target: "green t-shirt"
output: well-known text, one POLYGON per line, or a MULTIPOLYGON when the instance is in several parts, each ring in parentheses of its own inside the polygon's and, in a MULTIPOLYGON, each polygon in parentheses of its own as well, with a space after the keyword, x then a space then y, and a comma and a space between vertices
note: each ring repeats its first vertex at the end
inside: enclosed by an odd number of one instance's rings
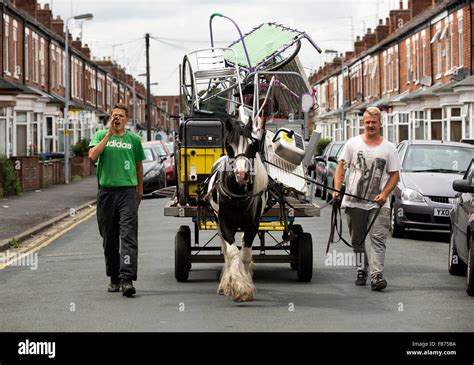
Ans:
MULTIPOLYGON (((122 136, 113 135, 109 140, 104 150, 98 160, 97 172, 99 184, 104 187, 113 187, 138 186, 136 168, 137 163, 146 159, 142 145, 140 136, 128 131, 122 136)), ((106 135, 108 130, 104 129, 96 132, 88 146, 92 147, 96 146, 106 135)))

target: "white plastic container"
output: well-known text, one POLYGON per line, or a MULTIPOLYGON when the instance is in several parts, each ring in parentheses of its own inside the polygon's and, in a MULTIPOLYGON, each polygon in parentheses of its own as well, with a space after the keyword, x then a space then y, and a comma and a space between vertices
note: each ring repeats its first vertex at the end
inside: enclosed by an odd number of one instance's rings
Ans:
POLYGON ((286 161, 291 163, 295 165, 299 165, 302 161, 305 155, 305 149, 304 142, 302 136, 293 131, 288 129, 281 128, 277 130, 277 131, 273 140, 273 150, 278 156, 286 161))

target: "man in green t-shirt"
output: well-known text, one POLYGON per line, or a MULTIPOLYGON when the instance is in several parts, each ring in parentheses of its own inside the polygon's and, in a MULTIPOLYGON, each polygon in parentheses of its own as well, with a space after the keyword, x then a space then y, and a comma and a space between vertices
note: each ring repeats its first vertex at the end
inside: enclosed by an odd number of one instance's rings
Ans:
POLYGON ((140 137, 132 132, 124 130, 128 118, 126 105, 117 104, 113 109, 108 128, 96 132, 90 143, 89 157, 94 161, 98 159, 97 173, 99 184, 99 190, 97 198, 97 215, 99 230, 103 240, 106 269, 106 275, 111 277, 108 292, 119 292, 121 287, 124 296, 131 297, 136 292, 132 282, 137 280, 138 238, 138 207, 141 201, 143 193, 143 161, 145 156, 140 137))

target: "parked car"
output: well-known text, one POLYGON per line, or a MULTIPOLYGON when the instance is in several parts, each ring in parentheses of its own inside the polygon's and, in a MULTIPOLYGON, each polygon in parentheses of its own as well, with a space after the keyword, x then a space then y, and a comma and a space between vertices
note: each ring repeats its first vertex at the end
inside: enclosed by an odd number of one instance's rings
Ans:
MULTIPOLYGON (((326 169, 326 185, 330 188, 334 188, 334 174, 337 167, 340 156, 343 150, 343 148, 344 144, 337 152, 335 156, 330 156, 328 157, 328 161, 326 169)), ((332 194, 333 190, 327 189, 327 193, 325 193, 326 197, 326 202, 329 202, 332 198, 332 194)), ((345 189, 345 179, 342 185, 341 190, 342 191, 346 190, 345 189)), ((347 178, 349 171, 347 168, 346 173, 346 178, 347 178)))
POLYGON ((457 193, 453 209, 451 213, 451 235, 449 249, 448 270, 450 274, 462 276, 467 275, 467 294, 474 297, 474 249, 473 245, 474 223, 473 215, 474 211, 474 158, 470 164, 463 178, 463 179, 453 181, 453 188, 457 193))
POLYGON ((154 149, 154 150, 162 160, 163 164, 166 174, 166 182, 167 186, 170 185, 174 185, 176 181, 175 170, 175 166, 174 151, 169 149, 166 142, 159 140, 157 141, 144 142, 144 146, 149 146, 154 149))
MULTIPOLYGON (((308 168, 309 173, 314 170, 314 179, 319 183, 325 185, 327 184, 327 175, 328 157, 335 157, 342 148, 345 142, 330 142, 326 147, 321 156, 316 156, 308 168)), ((321 199, 325 200, 327 196, 327 189, 318 185, 316 187, 315 196, 321 196, 321 199)))
POLYGON ((144 195, 150 194, 154 191, 162 188, 166 186, 166 175, 164 167, 162 158, 156 153, 154 149, 144 144, 143 145, 146 158, 143 162, 143 171, 144 175, 143 190, 144 195))
POLYGON ((393 237, 403 237, 406 228, 413 228, 433 230, 451 230, 450 214, 455 200, 455 192, 452 188, 452 182, 462 176, 468 167, 471 160, 474 156, 474 146, 458 142, 428 141, 403 141, 397 147, 402 166, 399 182, 390 197, 391 207, 391 220, 390 229, 393 237))

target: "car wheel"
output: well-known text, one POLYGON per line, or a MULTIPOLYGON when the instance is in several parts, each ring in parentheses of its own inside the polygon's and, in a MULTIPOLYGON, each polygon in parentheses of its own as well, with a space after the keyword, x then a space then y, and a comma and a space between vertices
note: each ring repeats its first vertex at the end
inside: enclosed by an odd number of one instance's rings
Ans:
POLYGON ((323 187, 321 189, 321 200, 326 200, 327 192, 327 190, 325 186, 326 186, 327 182, 324 180, 322 180, 323 187))
MULTIPOLYGON (((332 199, 332 194, 333 190, 331 190, 325 189, 327 190, 326 195, 326 202, 329 203, 332 199)), ((334 184, 333 183, 332 188, 334 188, 334 184)))
POLYGON ((405 234, 405 228, 397 224, 397 220, 394 208, 392 204, 391 209, 390 230, 392 237, 397 238, 403 238, 405 234))
POLYGON ((448 270, 451 275, 459 276, 463 276, 466 275, 466 270, 467 268, 465 263, 459 259, 455 245, 454 239, 454 235, 455 234, 451 233, 449 248, 448 270))
POLYGON ((473 268, 474 262, 474 250, 473 245, 472 238, 470 238, 468 254, 467 273, 467 286, 466 291, 469 296, 474 296, 474 266, 473 268))
MULTIPOLYGON (((321 195, 321 186, 315 184, 315 197, 320 197, 321 195)), ((318 179, 315 176, 314 180, 319 183, 318 179)))

